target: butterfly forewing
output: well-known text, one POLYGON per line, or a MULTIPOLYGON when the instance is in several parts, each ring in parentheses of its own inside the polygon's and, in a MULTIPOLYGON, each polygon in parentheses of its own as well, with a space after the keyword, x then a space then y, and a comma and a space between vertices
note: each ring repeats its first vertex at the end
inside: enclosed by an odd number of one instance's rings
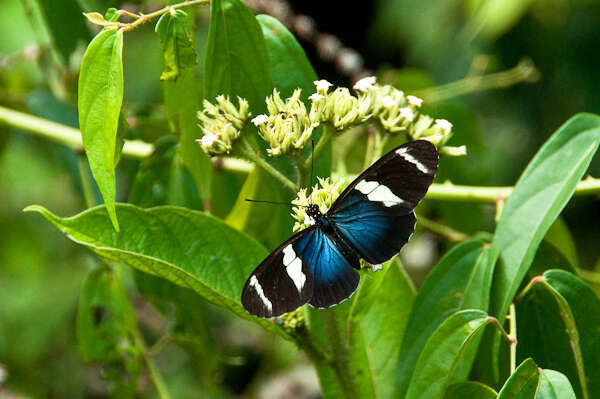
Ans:
POLYGON ((401 146, 391 151, 370 167, 349 185, 332 206, 327 215, 336 229, 356 250, 368 263, 379 264, 388 260, 399 252, 414 230, 416 221, 413 210, 424 196, 434 177, 438 163, 438 154, 435 146, 426 141, 414 141, 401 146))

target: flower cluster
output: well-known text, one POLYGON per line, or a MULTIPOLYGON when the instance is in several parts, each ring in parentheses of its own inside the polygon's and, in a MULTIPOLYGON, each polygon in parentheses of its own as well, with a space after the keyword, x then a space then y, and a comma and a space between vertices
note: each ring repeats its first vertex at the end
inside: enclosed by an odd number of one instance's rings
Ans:
POLYGON ((279 92, 275 89, 272 95, 266 98, 268 115, 262 114, 251 120, 257 127, 260 135, 264 140, 268 142, 270 147, 267 151, 271 156, 281 156, 304 147, 310 138, 313 130, 318 125, 311 122, 308 113, 304 104, 300 99, 301 93, 301 89, 296 89, 291 97, 284 102, 281 98, 279 92))
MULTIPOLYGON (((266 99, 268 113, 257 116, 251 120, 258 129, 259 134, 269 145, 268 154, 274 157, 290 154, 303 148, 310 140, 314 129, 322 123, 328 123, 338 131, 343 131, 368 121, 375 121, 388 133, 406 132, 413 140, 424 139, 433 143, 444 153, 451 155, 464 155, 465 147, 445 147, 446 143, 452 135, 452 124, 444 119, 434 119, 419 112, 423 100, 413 96, 407 96, 401 91, 389 85, 379 86, 374 77, 365 77, 352 86, 357 95, 352 94, 348 88, 339 87, 330 92, 332 84, 325 80, 314 81, 316 92, 309 97, 311 104, 309 111, 301 99, 301 89, 296 89, 291 97, 284 100, 276 89, 266 99)), ((204 135, 200 141, 203 149, 211 155, 230 153, 233 141, 238 138, 249 116, 248 102, 238 97, 239 107, 235 107, 228 98, 221 95, 216 98, 217 106, 205 101, 203 110, 199 115, 204 135)))
POLYGON ((204 135, 201 139, 197 140, 205 151, 210 155, 228 154, 232 149, 233 142, 239 137, 241 130, 246 123, 249 116, 249 106, 247 100, 238 97, 238 107, 236 108, 229 98, 223 95, 216 96, 216 105, 206 100, 203 102, 204 109, 198 115, 204 135))
POLYGON ((299 190, 296 198, 291 202, 295 206, 292 211, 292 216, 296 221, 293 228, 294 233, 308 227, 311 223, 307 218, 306 209, 311 204, 317 204, 321 213, 326 213, 341 193, 343 191, 344 181, 342 180, 335 182, 330 181, 329 178, 318 178, 319 183, 313 187, 312 192, 308 195, 305 188, 299 190))

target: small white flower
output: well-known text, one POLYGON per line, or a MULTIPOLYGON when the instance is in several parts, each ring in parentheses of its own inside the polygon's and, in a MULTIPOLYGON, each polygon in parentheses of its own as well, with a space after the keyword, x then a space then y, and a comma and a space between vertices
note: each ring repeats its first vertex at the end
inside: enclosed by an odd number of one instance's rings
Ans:
POLYGON ((381 101, 382 101, 383 106, 387 108, 392 107, 396 105, 396 103, 390 95, 383 97, 381 101))
POLYGON ((318 80, 313 82, 314 86, 315 85, 317 92, 324 92, 326 93, 332 85, 331 83, 326 80, 318 80))
POLYGON ((435 122, 436 125, 440 128, 446 133, 447 133, 452 129, 453 125, 448 121, 444 119, 436 119, 435 122))
POLYGON ((376 272, 383 269, 383 265, 381 264, 375 264, 373 265, 372 266, 372 272, 376 272))
POLYGON ((203 147, 207 147, 207 148, 212 146, 218 138, 215 134, 210 133, 205 135, 204 135, 201 140, 201 144, 203 147))
POLYGON ((411 108, 407 107, 402 107, 404 108, 400 108, 400 113, 399 111, 400 116, 410 122, 412 122, 414 119, 415 115, 411 108))
POLYGON ((309 98, 311 101, 316 102, 320 100, 325 98, 326 97, 318 93, 313 93, 309 98))
POLYGON ((262 114, 260 114, 251 120, 252 123, 256 126, 258 126, 267 122, 268 118, 266 115, 262 114))
POLYGON ((422 104, 423 100, 415 96, 410 95, 406 97, 410 105, 417 107, 420 107, 422 104))
POLYGON ((370 76, 361 79, 354 84, 353 89, 360 92, 365 92, 369 90, 373 89, 376 82, 376 78, 374 76, 370 76))

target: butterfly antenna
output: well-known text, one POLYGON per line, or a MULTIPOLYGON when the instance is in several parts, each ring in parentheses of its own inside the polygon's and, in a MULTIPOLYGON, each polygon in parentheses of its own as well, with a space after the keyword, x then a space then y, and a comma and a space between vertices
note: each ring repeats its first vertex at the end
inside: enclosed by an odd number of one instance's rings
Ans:
POLYGON ((244 200, 248 202, 261 203, 276 204, 281 205, 294 206, 305 207, 307 206, 301 205, 296 205, 291 203, 263 200, 246 199, 244 200))
POLYGON ((312 191, 313 183, 313 179, 314 161, 314 141, 315 140, 311 139, 311 164, 310 181, 309 190, 312 191))

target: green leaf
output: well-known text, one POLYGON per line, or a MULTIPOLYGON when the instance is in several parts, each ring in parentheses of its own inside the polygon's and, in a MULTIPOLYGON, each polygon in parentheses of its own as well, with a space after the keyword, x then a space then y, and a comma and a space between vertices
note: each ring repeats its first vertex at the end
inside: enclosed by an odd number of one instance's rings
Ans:
POLYGON ((260 26, 251 10, 239 0, 213 0, 210 4, 210 21, 204 68, 203 91, 203 98, 213 102, 216 95, 223 94, 233 96, 239 96, 248 100, 251 111, 253 115, 261 114, 260 110, 266 109, 265 98, 272 93, 273 81, 268 61, 266 46, 260 26))
POLYGON ((480 310, 461 310, 451 315, 443 321, 428 339, 417 361, 413 375, 407 390, 406 399, 420 398, 425 397, 433 399, 442 398, 449 384, 455 381, 455 373, 469 347, 484 328, 491 320, 486 313, 480 310))
POLYGON ((361 278, 363 282, 360 291, 356 293, 357 297, 353 302, 355 312, 350 313, 348 322, 354 331, 354 337, 351 341, 351 353, 358 352, 355 346, 362 346, 365 353, 365 362, 355 365, 355 370, 365 369, 369 374, 359 376, 373 384, 375 395, 371 398, 393 398, 394 385, 393 385, 403 334, 408 321, 413 302, 415 298, 415 290, 409 278, 398 261, 391 261, 382 271, 374 273, 368 272, 363 274, 361 278), (368 289, 369 295, 363 295, 368 289), (362 343, 357 340, 361 338, 362 343))
POLYGON ((104 376, 116 384, 112 391, 132 396, 136 389, 136 384, 140 369, 141 357, 140 349, 136 342, 137 327, 134 309, 124 289, 119 268, 111 268, 103 266, 91 271, 81 289, 77 318, 77 336, 78 346, 83 358, 87 362, 93 361, 102 363, 105 370, 104 376), (123 369, 127 371, 127 375, 123 375, 123 369))
POLYGON ((352 298, 337 306, 326 310, 309 309, 309 327, 311 335, 318 345, 331 351, 337 363, 333 366, 326 362, 317 362, 316 366, 324 397, 329 398, 367 398, 391 398, 393 394, 393 380, 401 341, 415 293, 411 282, 399 263, 395 261, 390 261, 384 265, 383 271, 375 273, 367 271, 361 272, 361 284, 352 298))
POLYGON ((116 29, 104 29, 91 42, 83 57, 79 79, 78 99, 79 123, 84 146, 92 172, 102 195, 115 230, 119 231, 115 207, 116 185, 115 176, 116 156, 119 151, 117 147, 117 131, 119 123, 119 116, 123 98, 123 73, 122 58, 123 36, 122 32, 116 29))
POLYGON ((563 373, 572 381, 578 397, 584 398, 596 398, 600 392, 600 361, 597 355, 600 351, 600 301, 589 286, 573 274, 560 270, 550 270, 535 281, 518 307, 519 312, 517 321, 520 328, 518 352, 521 357, 532 356, 541 367, 554 369, 563 373))
POLYGON ((552 245, 558 251, 559 251, 574 269, 579 267, 578 257, 575 243, 572 235, 568 227, 563 218, 559 216, 552 225, 543 240, 552 245))
MULTIPOLYGON (((256 115, 266 112, 265 98, 271 94, 274 86, 264 37, 260 26, 251 10, 239 0, 211 0, 211 15, 205 59, 203 85, 203 98, 212 101, 219 93, 234 97, 239 96, 248 100, 251 114, 256 115)), ((276 209, 260 204, 246 202, 245 198, 290 201, 292 196, 277 180, 262 171, 255 171, 250 176, 236 203, 228 221, 250 235, 257 238, 269 248, 274 248, 289 236, 291 232, 292 221, 287 209, 276 209), (255 220, 270 220, 269 229, 265 229, 264 224, 258 225, 255 220)), ((266 158, 266 143, 257 136, 255 127, 250 122, 241 134, 266 158)), ((268 157, 267 161, 289 177, 293 177, 295 172, 288 159, 268 157)))
MULTIPOLYGON (((303 90, 301 98, 310 110, 309 94, 315 92, 314 82, 318 77, 304 51, 293 35, 287 28, 276 19, 268 15, 258 15, 257 19, 261 26, 267 49, 268 58, 274 86, 278 89, 284 98, 290 96, 297 87, 303 90)), ((331 165, 332 147, 330 143, 327 148, 323 150, 315 161, 314 176, 328 177, 331 173, 331 165)), ((322 134, 322 129, 318 128, 313 134, 313 139, 317 143, 322 134)), ((306 147, 303 152, 305 160, 311 152, 310 147, 306 147)))
POLYGON ((506 202, 493 239, 493 244, 500 252, 500 261, 496 269, 493 285, 491 306, 492 314, 500 320, 506 315, 509 305, 529 267, 534 257, 537 247, 575 190, 576 184, 580 181, 600 143, 600 117, 590 114, 578 114, 561 126, 541 148, 530 163, 516 184, 514 190, 506 202))
POLYGON ((197 59, 191 35, 186 30, 186 22, 188 15, 182 10, 176 10, 175 15, 168 13, 163 14, 157 23, 155 30, 159 37, 162 45, 163 69, 159 80, 177 80, 180 75, 181 69, 196 66, 197 59))
POLYGON ((508 379, 498 395, 498 399, 534 399, 540 382, 540 370, 536 364, 532 359, 527 359, 517 367, 513 374, 508 379))
POLYGON ((243 318, 255 321, 270 331, 289 338, 280 326, 262 318, 253 317, 245 311, 240 302, 241 291, 247 278, 267 253, 263 247, 251 238, 231 228, 220 220, 204 213, 172 206, 157 207, 148 210, 125 204, 118 204, 118 209, 121 214, 122 230, 119 234, 112 230, 106 218, 106 208, 102 206, 92 208, 70 218, 61 218, 38 206, 30 206, 25 210, 39 212, 73 241, 90 249, 99 255, 111 260, 125 263, 147 273, 153 274, 194 291, 209 301, 233 312, 243 318))
POLYGON ((577 399, 570 383, 566 376, 554 370, 542 369, 541 382, 535 399, 577 399))
POLYGON ((477 0, 469 2, 475 6, 471 13, 472 13, 465 28, 465 33, 469 35, 471 40, 472 36, 479 35, 483 36, 485 41, 493 41, 503 34, 516 24, 521 19, 533 2, 532 0, 490 0, 486 1, 477 0))
POLYGON ((446 254, 429 274, 423 285, 417 294, 409 322, 407 326, 397 367, 396 384, 396 392, 395 397, 404 397, 408 389, 418 358, 428 339, 436 329, 449 315, 461 309, 465 309, 468 301, 469 307, 486 310, 488 291, 495 258, 483 254, 483 241, 473 240, 458 245, 446 254))
POLYGON ((60 55, 64 66, 68 66, 71 55, 80 43, 87 43, 90 38, 90 34, 82 17, 82 12, 77 1, 69 0, 38 0, 41 9, 44 15, 49 32, 52 38, 53 47, 60 55))
POLYGON ((186 26, 192 23, 192 18, 182 11, 178 9, 174 17, 169 13, 163 14, 156 26, 156 30, 162 42, 163 62, 163 70, 162 74, 164 99, 167 118, 172 131, 179 135, 181 143, 179 150, 184 163, 187 169, 193 177, 197 187, 206 207, 210 207, 208 200, 211 194, 212 165, 207 154, 203 152, 196 140, 200 138, 201 134, 196 116, 199 109, 199 85, 196 78, 196 68, 197 60, 192 37, 186 30, 186 26))
POLYGON ((490 387, 479 382, 468 381, 466 382, 461 382, 450 385, 446 391, 443 399, 462 399, 466 398, 473 399, 494 399, 497 397, 497 393, 490 387))

